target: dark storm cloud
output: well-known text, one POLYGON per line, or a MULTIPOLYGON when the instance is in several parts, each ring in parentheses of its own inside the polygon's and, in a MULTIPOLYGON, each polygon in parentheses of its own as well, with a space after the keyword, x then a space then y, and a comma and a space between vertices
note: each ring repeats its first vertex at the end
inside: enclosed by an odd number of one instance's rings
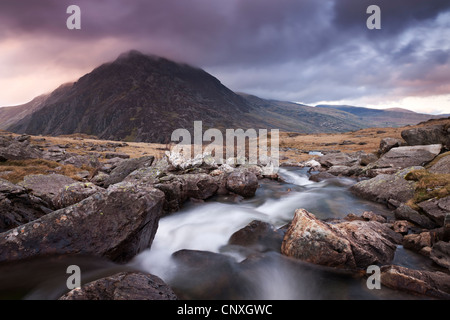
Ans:
MULTIPOLYGON (((0 5, 0 40, 33 36, 48 40, 32 53, 21 59, 30 63, 41 61, 49 56, 62 65, 73 67, 85 60, 94 66, 126 50, 135 49, 190 63, 207 69, 234 90, 264 93, 271 98, 310 101, 358 98, 365 95, 388 95, 390 89, 399 85, 405 86, 403 92, 432 92, 432 84, 450 80, 441 72, 448 69, 450 46, 446 37, 438 34, 449 29, 449 25, 436 24, 437 18, 450 10, 450 0, 190 0, 133 0, 47 0, 35 1, 1 0, 0 5), (66 9, 71 4, 80 5, 82 13, 82 30, 74 32, 65 29, 66 9), (382 30, 366 29, 367 7, 373 3, 381 7, 382 30), (96 48, 97 54, 86 55, 86 43, 96 48), (112 38, 102 54, 98 45, 112 38), (433 30, 439 27, 444 30, 433 30)), ((447 86, 439 85, 439 93, 446 90, 447 86)), ((403 91, 397 87, 396 94, 403 91)))

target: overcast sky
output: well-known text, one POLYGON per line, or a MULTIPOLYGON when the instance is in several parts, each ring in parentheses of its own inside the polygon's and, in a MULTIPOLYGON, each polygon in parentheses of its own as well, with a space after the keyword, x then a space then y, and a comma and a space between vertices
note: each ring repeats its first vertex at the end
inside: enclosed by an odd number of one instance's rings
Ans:
POLYGON ((41 94, 51 91, 63 83, 76 80, 102 63, 113 60, 122 52, 134 49, 198 66, 212 74, 232 90, 254 94, 264 98, 295 101, 313 105, 321 103, 348 104, 373 107, 402 107, 417 111, 437 114, 450 112, 450 0, 184 0, 69 0, 0 0, 0 106, 22 104, 41 94), (366 27, 367 7, 374 4, 381 8, 381 30, 370 30, 366 27), (81 30, 67 30, 67 7, 73 3, 81 8, 81 30))

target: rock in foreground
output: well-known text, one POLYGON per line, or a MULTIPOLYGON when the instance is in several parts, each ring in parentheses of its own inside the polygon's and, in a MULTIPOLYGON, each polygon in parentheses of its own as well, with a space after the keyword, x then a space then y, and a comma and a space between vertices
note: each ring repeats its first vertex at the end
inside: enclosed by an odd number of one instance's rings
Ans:
POLYGON ((91 282, 69 292, 60 298, 60 300, 176 300, 177 298, 175 294, 170 287, 165 284, 159 277, 153 275, 136 272, 123 272, 118 274, 91 282))
POLYGON ((128 261, 138 253, 150 246, 157 229, 159 219, 161 215, 164 196, 162 192, 151 187, 144 187, 123 183, 112 186, 107 190, 101 191, 74 205, 53 212, 44 216, 39 219, 1 234, 0 241, 0 262, 18 260, 40 255, 65 254, 84 254, 104 257, 117 262, 123 262, 128 261))
POLYGON ((395 289, 423 295, 425 295, 441 299, 450 299, 450 275, 440 272, 435 272, 414 270, 399 266, 389 265, 381 268, 381 283, 386 286, 395 289))
POLYGON ((316 264, 349 269, 364 269, 373 264, 384 264, 389 263, 393 259, 396 248, 396 243, 401 242, 401 236, 395 233, 384 224, 374 221, 353 221, 334 224, 327 223, 317 219, 314 215, 303 209, 298 209, 284 237, 281 249, 283 254, 316 264))

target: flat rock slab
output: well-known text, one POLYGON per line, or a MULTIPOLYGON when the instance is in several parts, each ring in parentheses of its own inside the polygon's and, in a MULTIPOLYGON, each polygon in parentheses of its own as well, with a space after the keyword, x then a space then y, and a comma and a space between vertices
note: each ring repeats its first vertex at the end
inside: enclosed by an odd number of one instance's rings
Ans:
POLYGON ((386 204, 392 199, 404 203, 413 198, 415 189, 415 182, 406 180, 402 177, 398 175, 380 174, 374 178, 358 182, 350 188, 352 192, 361 197, 372 201, 386 204))
POLYGON ((392 148, 377 161, 370 165, 373 168, 396 168, 400 169, 409 167, 414 166, 422 166, 433 160, 440 153, 442 148, 442 144, 436 144, 432 145, 408 146, 392 148))
POLYGON ((63 175, 58 174, 54 174, 46 175, 38 174, 40 175, 31 175, 25 176, 22 182, 17 184, 31 191, 32 194, 44 200, 51 205, 53 202, 54 198, 60 191, 60 190, 69 185, 78 182, 71 178, 63 175))

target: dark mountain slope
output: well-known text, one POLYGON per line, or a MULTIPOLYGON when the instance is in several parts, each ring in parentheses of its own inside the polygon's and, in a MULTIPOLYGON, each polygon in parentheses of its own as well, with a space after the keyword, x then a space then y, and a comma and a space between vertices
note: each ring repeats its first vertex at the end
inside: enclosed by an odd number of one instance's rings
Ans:
POLYGON ((203 121, 203 129, 216 128, 223 130, 229 128, 236 129, 261 128, 304 133, 328 133, 341 132, 376 126, 395 126, 415 123, 433 118, 433 116, 394 111, 385 111, 345 106, 331 106, 313 107, 288 102, 268 100, 245 94, 237 94, 222 85, 219 80, 201 69, 167 60, 159 57, 145 55, 136 51, 131 51, 120 56, 115 61, 104 64, 82 77, 75 83, 64 85, 50 94, 41 96, 24 105, 8 108, 0 108, 0 127, 18 133, 57 135, 80 133, 94 135, 102 139, 166 143, 170 141, 172 132, 179 128, 187 128, 192 134, 194 121, 203 121))
POLYGON ((245 127, 251 122, 247 119, 252 107, 247 101, 222 85, 217 79, 200 69, 132 51, 119 57, 116 61, 100 66, 74 83, 57 101, 53 101, 9 127, 11 131, 21 133, 52 135, 83 133, 94 135, 104 139, 161 142, 169 142, 172 131, 178 128, 193 128, 193 120, 203 120, 203 127, 231 128, 237 125, 245 127))

